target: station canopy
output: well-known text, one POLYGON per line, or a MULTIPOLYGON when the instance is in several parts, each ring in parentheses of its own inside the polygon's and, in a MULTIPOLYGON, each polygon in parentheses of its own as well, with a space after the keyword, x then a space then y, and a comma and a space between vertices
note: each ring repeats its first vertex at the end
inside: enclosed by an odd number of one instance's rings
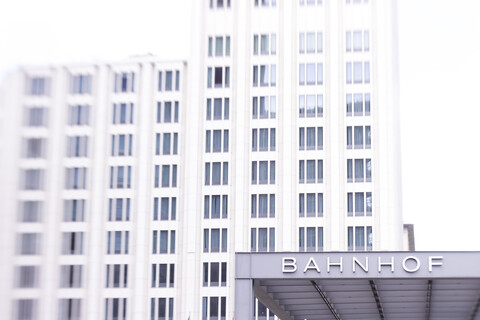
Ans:
POLYGON ((236 274, 235 319, 254 319, 253 308, 255 296, 281 320, 354 319, 450 319, 471 319, 480 320, 480 252, 329 252, 313 253, 236 253, 236 274))

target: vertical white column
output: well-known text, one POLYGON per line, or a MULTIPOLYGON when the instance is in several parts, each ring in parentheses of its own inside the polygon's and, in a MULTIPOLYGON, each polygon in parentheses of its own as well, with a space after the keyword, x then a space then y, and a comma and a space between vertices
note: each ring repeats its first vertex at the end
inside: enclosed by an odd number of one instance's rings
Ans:
POLYGON ((93 319, 103 317, 103 309, 104 303, 103 294, 105 285, 103 276, 105 271, 103 264, 103 255, 104 251, 103 242, 103 236, 105 232, 106 208, 106 193, 108 168, 106 164, 107 148, 109 112, 111 107, 108 96, 112 91, 112 87, 111 83, 113 77, 110 67, 106 65, 96 66, 92 82, 97 85, 92 90, 94 103, 90 106, 90 122, 92 126, 92 133, 91 137, 93 144, 91 149, 92 165, 90 174, 91 184, 90 202, 86 218, 89 225, 89 231, 86 251, 88 264, 84 268, 84 272, 86 291, 86 308, 82 306, 85 310, 84 317, 87 319, 93 319))
POLYGON ((58 308, 57 293, 59 268, 58 259, 61 250, 62 234, 59 227, 61 219, 62 206, 61 197, 62 192, 65 187, 65 177, 64 154, 65 136, 64 132, 65 124, 66 94, 68 91, 68 78, 67 74, 63 68, 56 68, 51 71, 50 100, 48 148, 48 165, 45 171, 44 180, 44 190, 46 193, 46 201, 43 213, 44 228, 41 238, 41 247, 43 259, 41 269, 42 276, 40 281, 41 291, 39 314, 41 319, 50 319, 57 316, 58 308))
POLYGON ((136 204, 133 235, 131 238, 131 248, 136 248, 132 251, 134 263, 128 267, 133 271, 133 278, 129 285, 132 289, 131 313, 133 319, 146 319, 149 317, 148 310, 149 301, 148 296, 149 262, 148 241, 151 231, 149 227, 151 196, 151 188, 152 164, 151 157, 153 135, 152 130, 155 107, 153 96, 154 76, 152 70, 152 62, 139 63, 139 69, 136 86, 138 101, 136 106, 137 110, 137 117, 138 121, 135 141, 137 145, 134 150, 137 160, 133 174, 134 178, 133 186, 136 190, 136 204))
POLYGON ((298 147, 296 142, 298 137, 297 123, 298 119, 297 76, 298 62, 296 58, 296 53, 298 50, 297 42, 298 32, 296 25, 297 5, 296 1, 278 1, 280 18, 283 24, 277 36, 279 68, 278 97, 277 101, 278 109, 278 153, 281 164, 278 172, 282 174, 278 176, 279 191, 278 200, 278 216, 282 225, 282 237, 283 243, 278 246, 281 251, 296 251, 296 235, 298 211, 296 198, 298 198, 297 181, 297 166, 298 160, 297 151, 298 147))
POLYGON ((344 183, 343 165, 344 159, 344 135, 345 128, 343 118, 343 93, 344 55, 342 50, 343 26, 342 4, 338 1, 327 1, 325 5, 326 14, 325 35, 325 103, 326 107, 325 114, 325 129, 324 127, 326 173, 328 174, 325 181, 326 185, 326 216, 325 249, 329 251, 346 250, 345 237, 345 213, 343 201, 345 192, 344 183))
MULTIPOLYGON (((231 114, 232 132, 230 139, 232 154, 230 181, 231 189, 229 193, 230 219, 229 238, 228 283, 235 283, 234 275, 235 269, 235 252, 244 252, 249 250, 248 242, 249 238, 249 200, 249 178, 250 159, 249 155, 250 121, 250 86, 251 50, 250 52, 251 26, 250 22, 252 3, 248 1, 232 1, 231 13, 233 17, 233 31, 231 35, 232 61, 232 92, 230 108, 231 114)), ((233 318, 236 308, 235 303, 237 294, 235 286, 230 285, 227 298, 228 303, 227 310, 227 319, 233 318)))
POLYGON ((182 151, 186 160, 184 170, 184 181, 183 204, 184 210, 181 214, 183 227, 179 235, 179 243, 182 247, 181 252, 182 270, 177 274, 182 276, 181 287, 177 295, 179 299, 175 309, 178 319, 201 319, 201 303, 199 286, 200 280, 200 260, 202 240, 201 221, 201 189, 203 166, 201 154, 201 141, 203 120, 201 111, 204 107, 205 69, 204 59, 205 55, 205 44, 207 40, 205 34, 205 23, 208 1, 191 1, 192 14, 191 21, 191 48, 189 61, 190 63, 184 76, 188 78, 184 105, 183 109, 186 114, 180 135, 183 143, 182 151))

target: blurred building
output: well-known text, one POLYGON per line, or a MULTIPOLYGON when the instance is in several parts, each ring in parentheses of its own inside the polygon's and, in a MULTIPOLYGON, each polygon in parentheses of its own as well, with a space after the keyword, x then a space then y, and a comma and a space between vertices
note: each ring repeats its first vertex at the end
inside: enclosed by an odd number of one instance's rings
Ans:
MULTIPOLYGON (((356 0, 333 1, 311 0, 284 1, 268 0, 207 0, 193 2, 193 26, 192 51, 190 61, 158 61, 151 56, 133 58, 122 62, 27 67, 17 71, 5 83, 3 100, 9 115, 2 128, 2 163, 2 248, 3 252, 1 309, 14 319, 232 319, 234 311, 234 273, 236 252, 273 252, 402 250, 404 240, 401 199, 394 1, 356 0)), ((256 303, 256 318, 275 318, 261 303, 256 303)))

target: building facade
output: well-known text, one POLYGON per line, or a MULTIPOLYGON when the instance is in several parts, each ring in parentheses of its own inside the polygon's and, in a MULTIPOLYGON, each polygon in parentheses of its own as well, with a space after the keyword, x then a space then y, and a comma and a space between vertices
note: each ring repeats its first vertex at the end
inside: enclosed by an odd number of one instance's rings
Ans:
MULTIPOLYGON (((3 116, 2 148, 11 155, 3 158, 2 227, 4 256, 12 258, 2 262, 2 308, 14 319, 232 319, 234 312, 234 262, 236 252, 283 252, 401 250, 403 238, 401 199, 394 1, 356 0, 332 1, 310 0, 285 1, 267 0, 236 1, 208 0, 192 2, 192 51, 189 61, 159 61, 152 57, 136 57, 123 62, 25 68, 13 74, 4 85, 3 103, 8 112, 8 124, 3 116)), ((275 318, 261 303, 255 303, 255 315, 260 319, 275 318)))

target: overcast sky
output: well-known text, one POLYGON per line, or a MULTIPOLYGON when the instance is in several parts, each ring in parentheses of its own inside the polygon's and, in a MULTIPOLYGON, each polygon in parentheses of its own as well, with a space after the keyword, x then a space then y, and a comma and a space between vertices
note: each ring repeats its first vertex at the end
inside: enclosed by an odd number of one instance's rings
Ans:
MULTIPOLYGON (((400 60, 400 96, 402 133, 403 210, 405 223, 414 223, 417 250, 480 250, 480 172, 480 0, 398 0, 400 60)), ((189 12, 188 0, 140 0, 131 1, 111 0, 3 0, 0 5, 0 81, 4 78, 5 72, 19 65, 119 60, 134 54, 154 53, 161 58, 188 58, 189 12)))

